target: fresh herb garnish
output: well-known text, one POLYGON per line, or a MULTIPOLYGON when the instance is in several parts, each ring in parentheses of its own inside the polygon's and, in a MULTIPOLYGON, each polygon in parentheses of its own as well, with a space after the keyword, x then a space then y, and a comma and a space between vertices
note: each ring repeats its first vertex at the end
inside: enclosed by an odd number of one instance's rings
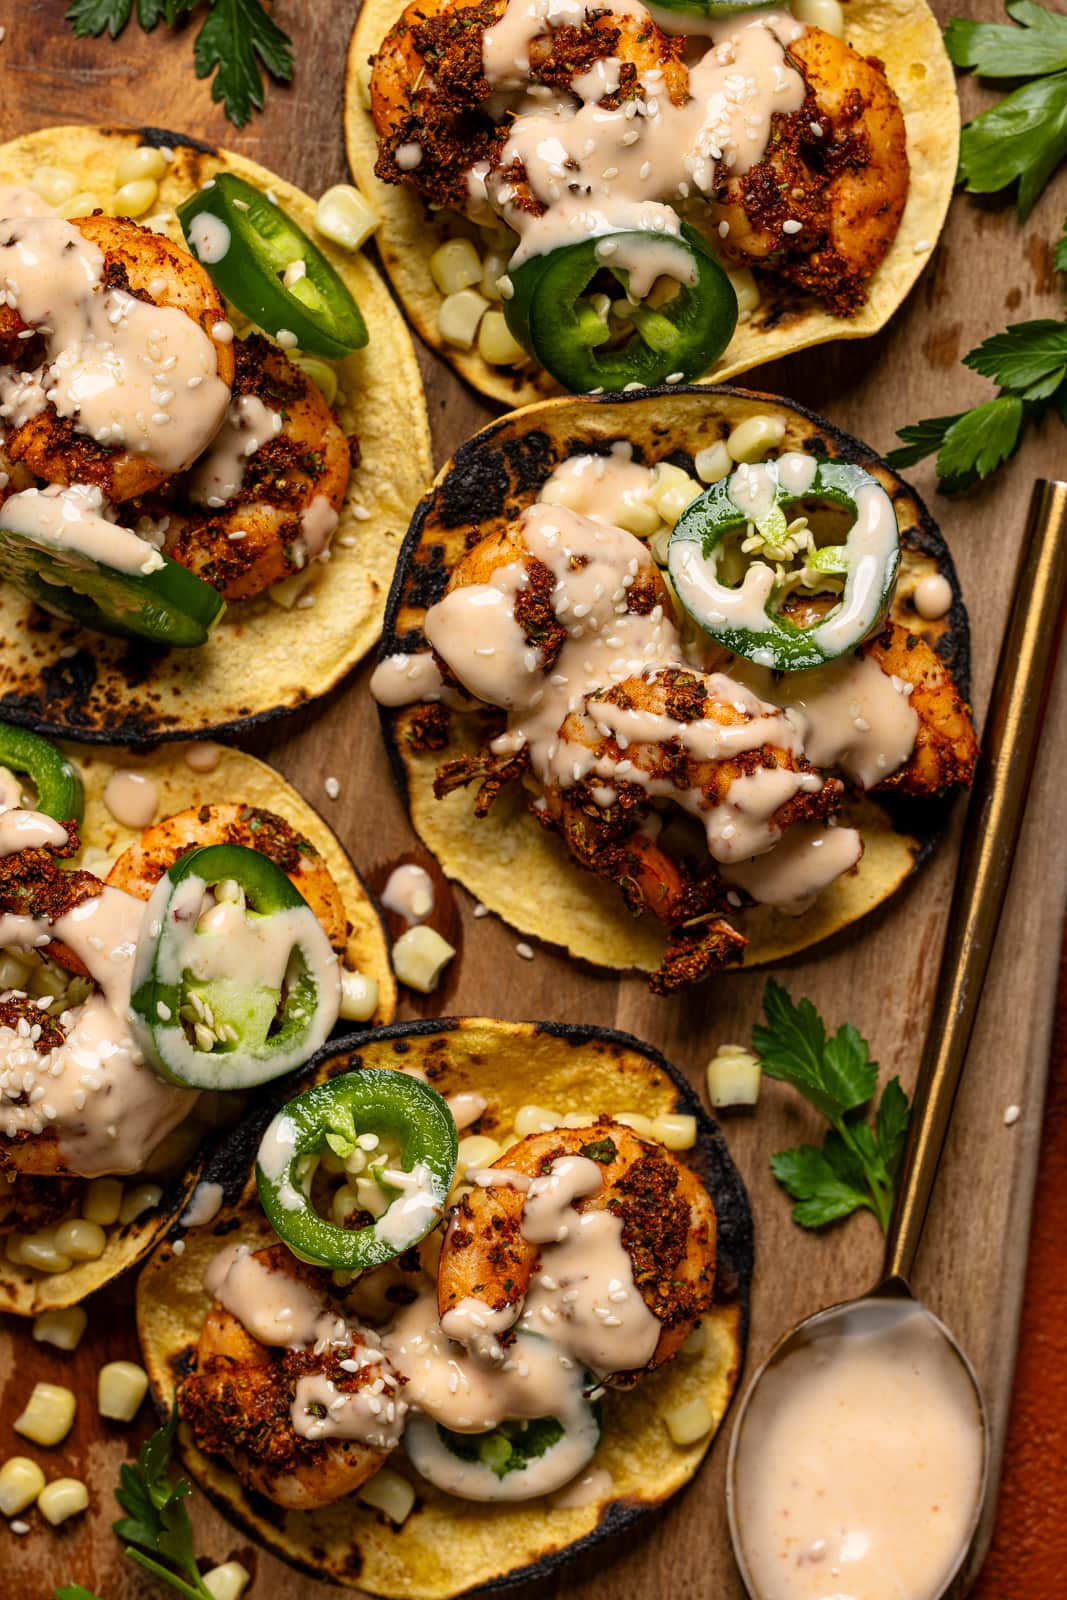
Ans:
POLYGON ((962 129, 958 178, 970 193, 993 194, 1018 181, 1017 206, 1020 219, 1025 220, 1051 176, 1067 154, 1067 16, 1049 10, 1031 0, 1009 0, 1005 10, 1018 26, 977 22, 962 18, 951 18, 945 32, 945 47, 954 64, 989 79, 1030 79, 967 124, 962 129))
POLYGON ((763 1005, 766 1022, 753 1028, 753 1044, 766 1075, 794 1086, 832 1125, 821 1146, 806 1145, 771 1156, 771 1168, 776 1178, 797 1202, 792 1218, 801 1226, 814 1229, 841 1219, 861 1208, 872 1210, 884 1232, 888 1227, 910 1116, 907 1097, 896 1076, 884 1086, 873 1127, 864 1120, 863 1113, 876 1092, 879 1065, 870 1059, 868 1044, 852 1024, 844 1024, 831 1037, 810 999, 794 1003, 786 989, 771 979, 764 988, 763 1005))
MULTIPOLYGON (((136 0, 136 19, 145 31, 152 31, 160 21, 172 29, 204 2, 209 10, 201 25, 194 45, 194 66, 198 78, 213 76, 212 100, 222 102, 227 118, 238 127, 245 125, 254 110, 262 109, 264 96, 263 68, 277 82, 290 82, 293 70, 291 40, 270 15, 263 0, 136 0)), ((106 31, 114 40, 134 16, 134 0, 73 0, 66 14, 77 37, 97 37, 106 31)))
POLYGON ((606 1137, 588 1143, 580 1145, 580 1155, 601 1164, 609 1165, 617 1158, 617 1147, 610 1137, 606 1137))
POLYGON ((95 1594, 77 1583, 57 1587, 54 1591, 55 1600, 100 1600, 95 1594))

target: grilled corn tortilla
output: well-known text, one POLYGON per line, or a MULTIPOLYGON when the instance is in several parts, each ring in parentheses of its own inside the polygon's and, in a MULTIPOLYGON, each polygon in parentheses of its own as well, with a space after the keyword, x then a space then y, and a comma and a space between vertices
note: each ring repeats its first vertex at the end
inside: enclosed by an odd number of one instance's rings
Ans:
MULTIPOLYGON (((725 381, 766 362, 830 340, 866 337, 882 329, 909 293, 939 236, 955 184, 959 137, 959 116, 954 72, 943 46, 939 24, 924 0, 846 0, 846 38, 860 54, 879 57, 900 103, 905 122, 910 173, 909 193, 899 230, 884 260, 869 282, 869 300, 853 318, 832 315, 811 297, 757 270, 761 301, 746 321, 740 321, 727 349, 707 374, 707 381, 725 381)), ((424 341, 444 356, 458 373, 485 397, 516 407, 563 391, 535 362, 520 368, 491 367, 477 352, 450 345, 439 332, 438 315, 443 298, 431 276, 429 260, 442 243, 458 234, 482 242, 478 230, 454 213, 433 213, 406 187, 382 183, 373 175, 378 142, 366 99, 367 63, 404 9, 406 0, 364 0, 350 43, 346 77, 345 124, 348 161, 356 181, 383 218, 376 239, 382 262, 405 311, 424 341)))
MULTIPOLYGON (((705 1322, 707 1340, 701 1353, 680 1357, 627 1392, 608 1390, 603 1400, 603 1435, 592 1466, 610 1472, 614 1486, 587 1506, 556 1510, 550 1500, 490 1505, 458 1500, 416 1477, 401 1447, 388 1463, 416 1484, 415 1509, 399 1529, 354 1496, 313 1512, 289 1512, 246 1490, 225 1462, 200 1452, 183 1423, 178 1446, 186 1470, 232 1520, 284 1558, 317 1577, 382 1596, 442 1600, 480 1586, 545 1576, 563 1560, 607 1536, 622 1533, 693 1477, 715 1433, 685 1448, 670 1441, 663 1414, 700 1394, 720 1424, 741 1371, 746 1339, 753 1245, 748 1199, 721 1135, 677 1070, 650 1048, 623 1034, 577 1026, 446 1019, 394 1027, 322 1053, 306 1083, 362 1066, 420 1070, 443 1095, 475 1090, 489 1101, 474 1129, 505 1137, 520 1106, 533 1100, 556 1111, 660 1114, 678 1110, 697 1116, 698 1144, 686 1156, 710 1190, 718 1218, 717 1306, 705 1322)), ((211 1225, 187 1233, 175 1228, 146 1265, 138 1283, 137 1312, 143 1355, 158 1408, 169 1411, 177 1379, 188 1370, 211 1298, 203 1288, 203 1272, 221 1246, 246 1241, 254 1250, 276 1240, 255 1198, 253 1167, 258 1141, 270 1117, 270 1108, 249 1118, 219 1152, 205 1175, 225 1188, 225 1206, 211 1225)))
MULTIPOLYGON (((382 279, 363 253, 351 254, 318 237, 316 241, 350 288, 364 315, 370 334, 368 346, 337 364, 346 401, 335 406, 345 432, 359 439, 360 461, 352 473, 328 565, 317 568, 313 608, 284 609, 266 595, 232 604, 207 644, 197 649, 169 651, 91 632, 42 612, 13 587, 0 584, 0 631, 6 643, 0 666, 0 716, 55 735, 105 742, 147 742, 261 722, 323 695, 373 647, 378 637, 395 559, 414 504, 431 474, 430 443, 424 397, 410 336, 382 279)), ((38 167, 58 167, 77 175, 80 188, 105 197, 115 189, 115 164, 141 143, 173 149, 174 158, 161 184, 155 215, 167 214, 171 237, 185 244, 173 209, 217 172, 227 170, 272 193, 308 234, 313 233, 315 200, 246 158, 158 129, 117 129, 69 126, 45 129, 0 146, 0 185, 31 185, 38 167)), ((230 318, 242 333, 248 326, 234 313, 230 318)))
MULTIPOLYGON (((498 530, 535 498, 542 483, 565 458, 625 440, 645 466, 667 459, 693 473, 693 457, 747 417, 774 415, 787 424, 780 450, 801 450, 862 465, 882 482, 894 503, 902 542, 902 559, 891 614, 938 649, 965 698, 969 687, 969 630, 955 569, 944 540, 917 495, 866 447, 806 409, 779 399, 720 385, 709 390, 692 385, 617 397, 550 400, 504 417, 468 441, 444 468, 417 510, 397 568, 386 620, 381 656, 428 649, 422 626, 427 608, 439 599, 473 527, 481 538, 498 530), (954 596, 949 614, 935 622, 922 619, 909 599, 920 579, 936 572, 948 579, 954 596)), ((475 785, 435 798, 432 784, 440 764, 478 749, 489 712, 451 713, 447 745, 436 750, 416 750, 410 737, 419 707, 380 708, 392 768, 420 837, 447 873, 520 932, 563 947, 572 955, 606 968, 651 971, 660 965, 667 942, 666 928, 651 916, 631 917, 617 888, 578 866, 558 837, 542 828, 528 810, 528 796, 519 784, 504 789, 484 818, 474 817, 475 785)), ((834 934, 878 907, 900 887, 927 853, 946 819, 947 799, 917 801, 868 795, 841 807, 839 818, 861 830, 866 848, 857 870, 835 881, 802 916, 789 916, 768 906, 746 908, 729 919, 749 938, 744 965, 777 962, 834 934)))
MULTIPOLYGON (((117 769, 142 773, 156 785, 159 796, 156 821, 196 804, 221 804, 238 799, 247 805, 275 811, 311 842, 324 859, 341 893, 349 923, 346 964, 379 983, 379 997, 373 1023, 390 1022, 396 1007, 396 985, 390 963, 386 935, 376 907, 351 861, 325 822, 276 771, 244 752, 222 748, 217 766, 210 772, 195 772, 184 759, 184 751, 171 747, 138 756, 119 749, 64 746, 64 753, 80 769, 85 789, 85 819, 81 830, 82 850, 74 865, 85 866, 87 851, 90 869, 105 877, 107 868, 99 853, 117 858, 141 833, 118 823, 103 801, 108 780, 117 769)), ((158 1204, 131 1223, 109 1227, 107 1249, 98 1260, 76 1264, 64 1273, 44 1274, 12 1264, 0 1253, 0 1311, 31 1317, 44 1310, 76 1304, 143 1258, 182 1211, 203 1167, 204 1149, 182 1169, 157 1178, 132 1174, 122 1180, 127 1188, 148 1181, 160 1181, 164 1191, 158 1204)))

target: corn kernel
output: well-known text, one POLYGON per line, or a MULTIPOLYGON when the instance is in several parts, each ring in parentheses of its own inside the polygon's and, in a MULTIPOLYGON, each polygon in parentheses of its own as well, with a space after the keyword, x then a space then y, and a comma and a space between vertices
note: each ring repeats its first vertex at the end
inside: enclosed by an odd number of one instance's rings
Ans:
POLYGON ((620 500, 615 512, 615 523, 638 538, 647 538, 652 535, 660 528, 662 520, 659 511, 650 498, 638 498, 635 494, 620 500))
POLYGON ((115 216, 133 218, 140 217, 153 208, 158 196, 158 184, 152 178, 140 178, 121 185, 113 195, 111 208, 115 216))
POLYGON ((24 1456, 13 1456, 4 1462, 0 1470, 0 1513, 8 1517, 16 1516, 36 1501, 46 1482, 44 1473, 36 1462, 24 1456))
POLYGON ((379 987, 375 980, 357 972, 343 971, 341 985, 340 1015, 344 1020, 366 1021, 371 1019, 378 1005, 379 987))
POLYGON ((123 1183, 116 1177, 100 1177, 92 1180, 88 1183, 82 1203, 81 1210, 84 1218, 103 1227, 109 1226, 118 1220, 123 1197, 123 1183))
POLYGON ((124 1225, 128 1224, 144 1213, 158 1205, 163 1192, 159 1184, 148 1183, 131 1186, 124 1194, 119 1211, 119 1221, 124 1225))
POLYGON ((85 1484, 75 1478, 59 1478, 47 1484, 38 1495, 37 1506, 41 1513, 51 1525, 56 1526, 73 1516, 84 1512, 89 1504, 89 1495, 85 1484))
POLYGON ((73 1392, 64 1386, 37 1382, 23 1411, 13 1424, 15 1430, 40 1445, 53 1445, 61 1441, 69 1431, 74 1419, 76 1402, 73 1392))
POLYGON ((80 191, 55 209, 61 218, 69 219, 87 216, 97 210, 110 215, 109 200, 102 195, 87 191, 80 191))
POLYGON ((167 159, 159 148, 142 145, 129 151, 122 156, 117 164, 115 174, 117 183, 121 186, 140 180, 148 179, 158 181, 166 174, 168 166, 167 159))
POLYGON ((758 1101, 762 1079, 762 1072, 759 1059, 741 1045, 723 1044, 707 1065, 707 1086, 709 1101, 713 1107, 741 1105, 755 1105, 758 1101))
POLYGON ((508 256, 504 253, 492 250, 483 258, 482 273, 479 287, 481 292, 489 301, 499 302, 501 298, 499 287, 499 279, 507 272, 508 256))
POLYGON ((526 359, 526 353, 520 344, 513 338, 502 312, 491 308, 485 312, 478 329, 477 349, 479 354, 488 364, 500 366, 519 364, 526 359))
POLYGON ((60 1349, 67 1351, 75 1349, 83 1334, 87 1323, 87 1313, 82 1306, 73 1306, 68 1308, 47 1310, 35 1317, 32 1330, 35 1341, 49 1343, 60 1349))
POLYGON ((468 239, 460 237, 448 240, 434 251, 430 259, 430 269, 434 282, 443 295, 450 296, 480 282, 483 270, 482 258, 473 243, 468 239))
POLYGON ((704 1397, 698 1397, 665 1413, 664 1421, 673 1443, 683 1447, 693 1444, 704 1438, 714 1425, 714 1417, 704 1397))
POLYGON ((738 305, 739 317, 743 319, 751 314, 760 304, 760 291, 753 273, 748 268, 728 269, 727 275, 734 290, 738 305))
POLYGON ((514 1126, 516 1135, 520 1138, 524 1138, 531 1134, 552 1130, 560 1125, 561 1119, 554 1111, 532 1104, 522 1106, 516 1114, 514 1126))
POLYGON ((501 1154, 501 1146, 493 1139, 484 1135, 472 1135, 460 1140, 458 1149, 457 1173, 462 1177, 470 1169, 490 1166, 501 1154))
POLYGON ((31 180, 31 188, 47 205, 58 206, 71 199, 78 191, 78 181, 75 175, 65 169, 48 165, 37 167, 31 180))
POLYGON ((132 1421, 140 1407, 148 1388, 148 1377, 143 1368, 134 1362, 120 1360, 105 1364, 100 1370, 98 1378, 98 1408, 101 1416, 118 1421, 127 1422, 132 1421))
POLYGON ((338 376, 335 368, 326 361, 297 352, 289 352, 289 360, 301 369, 320 391, 328 406, 333 404, 338 392, 338 376))
POLYGON ((684 471, 669 463, 661 462, 654 468, 648 498, 656 507, 661 518, 672 527, 686 508, 697 498, 701 491, 701 485, 684 471))
POLYGON ((449 343, 469 350, 474 344, 481 318, 488 307, 488 302, 475 290, 468 288, 449 295, 442 303, 438 312, 438 327, 443 338, 449 343))
POLYGON ((358 251, 380 225, 380 217, 368 200, 353 185, 337 184, 326 190, 317 203, 315 215, 315 228, 321 235, 351 252, 358 251))
POLYGON ((272 584, 267 591, 267 598, 282 609, 291 610, 303 595, 316 581, 317 573, 310 565, 303 570, 288 578, 272 584))
POLYGON ((214 1600, 240 1600, 251 1579, 249 1572, 237 1561, 229 1561, 213 1568, 203 1575, 202 1582, 214 1600))
POLYGON ((843 9, 838 0, 791 0, 790 10, 797 21, 809 27, 816 27, 840 39, 845 35, 845 19, 843 9))
POLYGON ((595 1114, 587 1113, 567 1112, 562 1119, 562 1127, 570 1129, 579 1129, 594 1125, 598 1119, 595 1114))
POLYGON ((654 534, 649 543, 649 550, 654 562, 661 568, 666 567, 668 563, 671 532, 670 528, 665 528, 654 534))
POLYGON ((652 1119, 652 1137, 666 1148, 679 1151, 692 1148, 696 1142, 696 1120, 694 1116, 685 1114, 664 1114, 652 1119))
POLYGON ((107 1236, 100 1224, 77 1217, 61 1223, 56 1227, 54 1236, 55 1246, 61 1253, 76 1261, 96 1260, 103 1254, 107 1244, 107 1236))
POLYGON ((614 1120, 635 1132, 639 1138, 648 1139, 653 1138, 653 1123, 652 1119, 642 1114, 634 1113, 622 1113, 615 1116, 614 1120))
POLYGON ((68 1270, 72 1264, 72 1257, 59 1251, 55 1243, 55 1237, 52 1230, 42 1230, 36 1233, 22 1237, 19 1249, 18 1260, 20 1264, 48 1274, 53 1274, 68 1270))
POLYGON ((749 417, 734 427, 727 440, 727 449, 734 462, 751 464, 762 460, 770 451, 782 443, 785 433, 785 423, 782 418, 758 414, 749 417))
POLYGON ((415 1500, 415 1489, 408 1480, 389 1468, 382 1468, 362 1485, 358 1492, 358 1498, 364 1503, 384 1513, 397 1527, 404 1522, 412 1510, 415 1500))
POLYGON ((0 956, 0 991, 22 989, 32 969, 30 965, 8 952, 3 952, 0 956))
POLYGON ((699 478, 703 483, 708 484, 719 481, 733 470, 734 463, 724 440, 721 439, 699 451, 694 459, 695 469, 699 478))
POLYGON ((455 949, 438 933, 424 924, 409 929, 399 937, 392 947, 393 962, 397 977, 402 983, 423 993, 430 993, 436 988, 442 973, 455 954, 455 949))

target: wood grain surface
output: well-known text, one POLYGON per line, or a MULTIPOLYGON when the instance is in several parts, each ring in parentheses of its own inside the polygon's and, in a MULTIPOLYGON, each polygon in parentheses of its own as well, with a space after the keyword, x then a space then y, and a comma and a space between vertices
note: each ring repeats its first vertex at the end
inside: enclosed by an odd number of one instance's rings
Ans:
MULTIPOLYGON (((1061 790, 1067 744, 1067 695, 1061 674, 993 969, 916 1277, 917 1290, 960 1336, 986 1385, 997 1459, 1005 1433, 1062 927, 1065 881, 1061 790), (1009 1128, 1002 1114, 1014 1102, 1024 1114, 1009 1128)), ((0 1, 0 135, 74 119, 160 125, 227 143, 315 193, 344 176, 341 130, 342 64, 356 6, 343 0, 279 0, 276 14, 297 40, 297 80, 291 92, 270 88, 266 113, 241 132, 230 129, 191 70, 191 31, 148 39, 132 28, 118 43, 74 41, 62 20, 66 0, 0 1)), ((1009 207, 956 198, 944 238, 909 301, 883 335, 862 344, 826 347, 753 374, 749 383, 795 396, 883 450, 905 420, 953 411, 988 395, 988 385, 959 366, 959 356, 989 332, 1028 316, 1062 314, 1062 288, 1052 273, 1052 251, 1067 205, 1067 182, 1060 178, 1021 229, 1009 207)), ((445 986, 429 1000, 405 1001, 402 1014, 470 1012, 604 1024, 628 1029, 664 1049, 699 1086, 707 1057, 722 1040, 746 1038, 758 1009, 761 974, 730 975, 674 1000, 655 1000, 639 978, 610 979, 539 949, 532 963, 517 958, 514 935, 489 919, 475 921, 467 895, 442 889, 433 921, 459 948, 445 986)), ((79 1393, 79 1413, 69 1441, 51 1452, 30 1447, 50 1477, 73 1473, 92 1487, 90 1513, 52 1533, 32 1514, 32 1531, 21 1539, 0 1527, 0 1580, 13 1600, 47 1600, 54 1584, 77 1579, 107 1600, 132 1600, 150 1587, 123 1559, 109 1529, 117 1468, 150 1424, 116 1428, 95 1415, 95 1374, 102 1359, 135 1354, 130 1287, 124 1284, 92 1303, 89 1331, 73 1358, 34 1344, 22 1326, 0 1331, 0 1460, 17 1448, 11 1424, 36 1378, 70 1382, 79 1393)), ((923 873, 885 910, 835 944, 790 962, 779 975, 794 991, 810 994, 833 1023, 851 1019, 867 1034, 884 1071, 912 1082, 932 993, 961 817, 923 873)), ((766 1165, 769 1152, 818 1133, 814 1121, 789 1090, 769 1084, 757 1113, 728 1117, 726 1133, 751 1193, 757 1224, 757 1268, 750 1370, 785 1326, 824 1303, 863 1290, 877 1276, 882 1240, 866 1215, 821 1238, 795 1229, 766 1165)), ((325 814, 378 888, 395 862, 420 854, 386 772, 364 668, 328 700, 276 727, 256 744, 325 814), (342 783, 336 802, 325 798, 328 775, 342 783)), ((1035 475, 1057 476, 1065 458, 1062 425, 1054 419, 1027 442, 1016 461, 987 488, 949 502, 935 494, 928 469, 911 474, 943 525, 960 569, 973 626, 976 705, 984 706, 1005 614, 1030 485, 1035 475)), ((722 1494, 725 1447, 721 1440, 695 1484, 606 1566, 603 1552, 537 1592, 583 1599, 623 1588, 637 1600, 742 1596, 729 1554, 722 1494)), ((199 1549, 214 1562, 236 1556, 254 1572, 257 1600, 311 1600, 325 1589, 254 1550, 194 1494, 199 1549)), ((433 356, 421 352, 439 460, 490 414, 433 356)), ((940 10, 999 17, 994 0, 948 5, 940 10)), ((965 112, 981 103, 982 91, 963 84, 965 112)))

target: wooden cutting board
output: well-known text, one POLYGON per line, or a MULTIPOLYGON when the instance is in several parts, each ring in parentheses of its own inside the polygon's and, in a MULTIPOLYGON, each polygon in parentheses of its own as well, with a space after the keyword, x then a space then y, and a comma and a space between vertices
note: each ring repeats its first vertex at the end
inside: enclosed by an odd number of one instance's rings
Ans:
MULTIPOLYGON (((917 1290, 960 1336, 985 1383, 998 1459, 1008 1411, 1065 894, 1061 779, 1067 754, 1067 688, 1061 673, 995 962, 916 1278, 917 1290), (1013 1127, 1003 1122, 1009 1104, 1023 1108, 1013 1127)), ((297 83, 291 92, 270 88, 266 113, 240 133, 228 127, 191 69, 191 30, 148 38, 132 27, 118 43, 74 41, 63 21, 66 0, 0 1, 0 136, 77 119, 163 126, 228 143, 315 193, 345 176, 341 131, 342 63, 356 5, 280 0, 277 16, 297 40, 297 83)), ((749 383, 795 396, 884 451, 902 422, 952 411, 989 396, 989 386, 958 365, 960 354, 1008 321, 1063 313, 1062 283, 1052 274, 1052 251, 1067 207, 1067 184, 1061 176, 1023 229, 1008 206, 956 199, 942 243, 892 327, 874 340, 823 348, 752 375, 749 383)), ((89 1482, 93 1501, 88 1514, 52 1533, 34 1515, 31 1533, 19 1539, 0 1524, 0 1575, 12 1600, 47 1600, 54 1584, 77 1579, 108 1600, 145 1595, 147 1584, 122 1558, 110 1531, 117 1466, 150 1427, 147 1414, 131 1429, 102 1423, 95 1413, 95 1379, 102 1360, 136 1354, 128 1284, 93 1302, 88 1333, 73 1358, 33 1344, 26 1327, 0 1330, 0 1459, 25 1446, 10 1428, 36 1378, 67 1382, 79 1393, 79 1413, 71 1437, 54 1451, 34 1450, 49 1477, 72 1474, 89 1482)), ((697 1085, 718 1042, 746 1038, 760 1006, 761 974, 730 975, 671 1001, 653 999, 640 979, 599 976, 540 948, 532 963, 517 957, 514 935, 490 919, 475 921, 466 894, 444 892, 434 920, 460 948, 445 988, 428 1002, 406 1003, 402 1015, 473 1012, 596 1023, 628 1029, 664 1049, 697 1085)), ((809 993, 833 1025, 850 1019, 867 1034, 885 1073, 913 1080, 935 976, 961 818, 923 873, 888 907, 836 944, 789 963, 778 975, 796 993, 809 993)), ((792 1092, 769 1084, 757 1111, 727 1118, 726 1132, 753 1199, 758 1247, 749 1370, 788 1324, 820 1305, 863 1290, 877 1275, 882 1242, 869 1216, 820 1237, 797 1230, 766 1165, 770 1152, 820 1133, 792 1092)), ((324 812, 376 887, 398 860, 420 854, 386 771, 364 669, 328 699, 253 742, 324 812), (323 790, 330 774, 342 780, 335 802, 323 790)), ((725 1445, 721 1440, 696 1483, 606 1566, 603 1552, 537 1592, 582 1599, 624 1587, 634 1600, 741 1599, 742 1589, 731 1562, 722 1497, 725 1445)), ((946 531, 961 573, 973 626, 976 705, 984 705, 1003 625, 1031 480, 1064 468, 1064 432, 1053 419, 989 487, 949 502, 935 494, 929 469, 912 474, 946 531)), ((254 1571, 256 1600, 310 1600, 326 1590, 248 1545, 194 1494, 199 1549, 214 1562, 236 1556, 254 1571)), ((433 357, 421 351, 439 460, 491 413, 433 357)), ((939 11, 1001 19, 995 0, 938 1, 939 11)), ((978 107, 982 92, 963 84, 965 113, 978 107)))

